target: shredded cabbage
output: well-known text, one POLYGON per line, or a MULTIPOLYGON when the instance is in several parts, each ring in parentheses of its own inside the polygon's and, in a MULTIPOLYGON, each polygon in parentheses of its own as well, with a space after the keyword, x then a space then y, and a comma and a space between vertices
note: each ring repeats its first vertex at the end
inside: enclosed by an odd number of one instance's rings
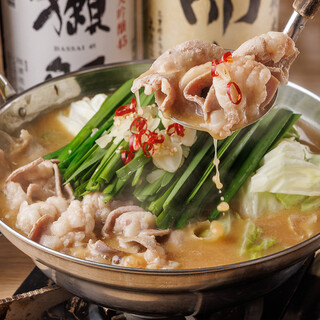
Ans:
POLYGON ((288 209, 294 206, 297 206, 307 198, 307 196, 301 195, 296 195, 288 194, 278 193, 274 195, 277 197, 277 198, 283 205, 286 209, 288 209))
POLYGON ((262 165, 251 179, 251 185, 249 191, 279 193, 300 195, 313 196, 320 196, 320 155, 311 153, 307 147, 296 141, 282 140, 275 148, 265 155, 262 161, 262 165))
POLYGON ((276 147, 266 154, 262 161, 261 166, 239 191, 234 202, 237 210, 244 216, 252 218, 256 218, 267 212, 275 212, 285 208, 290 208, 296 206, 303 210, 313 209, 320 206, 320 155, 311 153, 307 147, 298 142, 293 140, 283 139, 276 147))
POLYGON ((276 240, 272 238, 263 238, 261 234, 261 229, 256 226, 252 221, 248 221, 245 229, 244 236, 241 248, 241 252, 240 250, 241 255, 248 255, 250 259, 254 259, 264 256, 263 251, 269 248, 275 244, 276 240))

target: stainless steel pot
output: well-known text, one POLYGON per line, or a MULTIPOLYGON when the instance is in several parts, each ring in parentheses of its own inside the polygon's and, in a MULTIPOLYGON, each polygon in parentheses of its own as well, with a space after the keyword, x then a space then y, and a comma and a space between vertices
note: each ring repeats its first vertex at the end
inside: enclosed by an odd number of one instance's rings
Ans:
MULTIPOLYGON (((76 295, 86 298, 107 307, 139 315, 151 317, 189 315, 217 310, 267 293, 279 286, 299 269, 310 255, 320 247, 320 234, 300 244, 278 253, 255 260, 225 266, 188 270, 147 270, 112 266, 83 260, 60 253, 35 243, 17 232, 0 220, 0 231, 17 247, 32 258, 35 264, 50 278, 59 285, 76 295)), ((137 76, 146 70, 151 64, 147 61, 141 61, 89 69, 69 74, 44 83, 8 100, 0 111, 0 129, 11 133, 24 123, 31 120, 43 112, 68 104, 74 100, 101 92, 112 92, 126 80, 137 76)), ((279 89, 278 102, 291 109, 303 114, 303 119, 320 129, 320 98, 304 89, 291 83, 279 89)))

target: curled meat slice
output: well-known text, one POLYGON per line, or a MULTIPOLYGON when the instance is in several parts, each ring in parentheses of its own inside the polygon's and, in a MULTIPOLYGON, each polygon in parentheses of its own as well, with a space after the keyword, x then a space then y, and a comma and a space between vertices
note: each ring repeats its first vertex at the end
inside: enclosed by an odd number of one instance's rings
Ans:
POLYGON ((157 238, 166 236, 171 232, 168 230, 158 230, 156 227, 156 217, 151 213, 137 206, 124 206, 114 210, 109 213, 102 231, 105 238, 110 238, 113 234, 118 240, 118 245, 127 255, 123 257, 119 260, 118 264, 125 266, 129 266, 133 267, 142 266, 148 268, 173 268, 178 266, 174 262, 168 260, 165 250, 158 241, 157 238))
POLYGON ((228 63, 222 64, 217 67, 218 73, 226 72, 227 75, 213 78, 211 89, 203 106, 204 114, 204 121, 202 125, 204 129, 209 128, 208 131, 213 132, 215 137, 220 138, 224 138, 233 132, 257 120, 266 112, 264 108, 272 98, 278 86, 279 82, 275 77, 271 75, 270 70, 265 66, 248 57, 234 57, 232 63, 228 63), (239 93, 234 89, 236 84, 241 90, 241 100, 236 104, 234 103, 237 99, 239 93), (217 104, 213 109, 214 104, 212 101, 208 102, 211 98, 213 89, 214 91, 217 104), (230 87, 230 95, 226 94, 229 83, 234 83, 230 87))
POLYGON ((172 49, 170 49, 165 52, 155 61, 150 69, 152 71, 156 71, 161 74, 171 73, 176 72, 182 72, 189 69, 194 66, 199 65, 216 58, 221 58, 224 52, 222 48, 214 44, 208 43, 203 42, 199 40, 192 40, 179 44, 172 49))
POLYGON ((289 70, 292 63, 299 53, 293 40, 281 32, 269 32, 253 38, 252 38, 241 45, 233 54, 234 57, 247 56, 253 56, 256 61, 261 63, 268 67, 272 74, 274 76, 282 83, 288 83, 289 70))
POLYGON ((209 132, 214 138, 221 139, 226 137, 235 131, 257 120, 267 111, 266 107, 273 97, 280 83, 287 83, 290 66, 296 57, 298 52, 292 39, 280 32, 270 32, 245 42, 235 51, 232 57, 220 59, 224 51, 219 47, 206 44, 200 41, 190 42, 179 45, 168 51, 157 59, 148 71, 135 80, 132 89, 133 93, 144 86, 147 94, 155 92, 156 101, 164 116, 181 122, 193 128, 209 132), (198 56, 200 48, 204 48, 205 54, 198 56), (213 66, 212 61, 217 59, 213 66))
POLYGON ((148 94, 155 92, 155 98, 158 105, 161 110, 166 113, 179 98, 179 82, 181 78, 189 69, 193 67, 215 59, 220 59, 224 52, 222 48, 214 44, 211 44, 196 40, 192 40, 178 45, 172 49, 168 50, 159 57, 152 65, 150 69, 135 80, 131 90, 136 93, 141 87, 145 87, 145 93, 148 94))
POLYGON ((130 237, 139 235, 143 230, 152 229, 156 229, 156 217, 150 212, 144 211, 141 207, 139 211, 126 212, 122 214, 119 218, 117 218, 114 225, 113 232, 117 234, 120 234, 126 237, 130 237))
POLYGON ((115 265, 124 265, 126 260, 128 259, 128 256, 126 252, 109 246, 104 242, 100 240, 94 241, 90 239, 87 246, 87 250, 88 252, 86 256, 86 259, 94 261, 99 262, 105 263, 106 259, 115 265))
POLYGON ((117 218, 121 216, 123 214, 127 212, 136 212, 143 211, 143 209, 141 207, 137 206, 122 206, 110 212, 103 227, 101 232, 102 236, 107 237, 109 236, 109 234, 112 230, 113 229, 117 218))
POLYGON ((125 237, 120 240, 124 243, 133 245, 137 244, 144 248, 143 256, 146 262, 146 268, 151 269, 172 269, 178 267, 178 263, 173 261, 169 260, 168 259, 165 249, 158 243, 154 236, 147 235, 141 236, 142 235, 134 237, 125 237))
POLYGON ((61 178, 57 164, 57 160, 46 160, 39 158, 25 166, 21 167, 16 170, 7 178, 6 183, 7 184, 10 182, 18 183, 27 195, 29 199, 36 200, 42 200, 47 198, 51 196, 62 196, 61 183, 61 178))
POLYGON ((107 256, 111 256, 115 254, 123 254, 124 252, 114 248, 109 247, 107 244, 100 240, 95 241, 95 242, 90 239, 88 243, 88 248, 91 254, 96 255, 101 255, 105 257, 107 256))
POLYGON ((163 230, 157 229, 147 229, 143 230, 139 233, 142 235, 150 236, 161 237, 168 235, 170 232, 170 230, 168 229, 163 230))
POLYGON ((23 153, 23 156, 26 157, 32 156, 34 158, 43 154, 45 150, 31 135, 27 130, 21 129, 19 137, 13 137, 5 132, 0 130, 0 148, 5 151, 6 155, 8 159, 12 159, 17 157, 23 153))
POLYGON ((31 182, 39 178, 41 179, 45 179, 51 176, 52 170, 51 171, 52 168, 51 161, 47 161, 45 164, 43 158, 39 158, 24 166, 19 168, 16 170, 8 177, 6 182, 10 182, 11 181, 20 183, 24 188, 25 189, 26 189, 26 185, 28 185, 30 180, 30 182, 31 182), (48 166, 48 162, 51 164, 48 166))
POLYGON ((40 242, 40 240, 42 236, 48 227, 49 225, 53 220, 52 216, 48 214, 45 214, 39 218, 33 226, 28 236, 28 238, 36 242, 40 242))
MULTIPOLYGON (((30 203, 37 201, 41 201, 53 196, 70 198, 71 200, 74 196, 70 184, 68 184, 62 188, 61 177, 57 164, 59 161, 54 159, 52 160, 45 160, 42 158, 38 158, 32 162, 16 170, 9 175, 4 186, 4 191, 7 197, 11 198, 15 198, 14 190, 19 190, 19 194, 24 192, 26 196, 21 197, 22 201, 26 200, 30 203)), ((10 207, 15 210, 18 205, 17 200, 15 200, 12 204, 9 202, 10 207), (12 208, 13 204, 15 208, 12 208)))
MULTIPOLYGON (((208 91, 212 84, 211 67, 211 61, 198 66, 194 67, 187 71, 181 79, 180 83, 180 87, 183 92, 184 97, 189 101, 195 102, 203 108, 204 104, 207 99, 207 95, 208 91)), ((217 108, 217 101, 212 101, 211 106, 212 110, 217 108)), ((212 96, 215 97, 215 95, 212 96)))

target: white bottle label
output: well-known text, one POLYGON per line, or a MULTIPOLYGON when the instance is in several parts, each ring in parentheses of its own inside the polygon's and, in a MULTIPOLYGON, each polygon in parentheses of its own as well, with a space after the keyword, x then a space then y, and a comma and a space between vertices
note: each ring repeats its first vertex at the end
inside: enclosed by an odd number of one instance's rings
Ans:
POLYGON ((88 66, 99 65, 114 62, 127 61, 135 58, 134 49, 135 21, 133 0, 1 0, 4 42, 4 49, 6 65, 6 73, 9 80, 17 90, 21 91, 33 85, 53 77, 88 66))

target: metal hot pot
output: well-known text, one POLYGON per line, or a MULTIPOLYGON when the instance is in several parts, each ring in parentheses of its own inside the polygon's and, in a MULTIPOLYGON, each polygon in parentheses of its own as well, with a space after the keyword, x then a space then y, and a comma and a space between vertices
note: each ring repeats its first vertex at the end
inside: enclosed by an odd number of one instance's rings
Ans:
MULTIPOLYGON (((101 305, 143 317, 184 316, 213 311, 260 296, 278 287, 299 269, 304 263, 320 246, 320 234, 295 246, 278 253, 254 260, 224 266, 187 270, 149 270, 120 267, 82 260, 47 248, 32 241, 11 228, 0 220, 0 230, 4 236, 23 252, 30 256, 36 265, 57 284, 76 295, 93 301, 101 305)), ((112 92, 129 78, 137 77, 150 66, 150 60, 92 68, 62 76, 36 86, 27 91, 9 98, 0 111, 0 129, 10 133, 42 113, 68 104, 72 101, 101 92, 112 92)), ((320 97, 290 82, 288 85, 280 87, 277 102, 303 115, 301 119, 320 129, 320 97)), ((7 88, 7 96, 11 91, 3 84, 3 88, 7 88)))

